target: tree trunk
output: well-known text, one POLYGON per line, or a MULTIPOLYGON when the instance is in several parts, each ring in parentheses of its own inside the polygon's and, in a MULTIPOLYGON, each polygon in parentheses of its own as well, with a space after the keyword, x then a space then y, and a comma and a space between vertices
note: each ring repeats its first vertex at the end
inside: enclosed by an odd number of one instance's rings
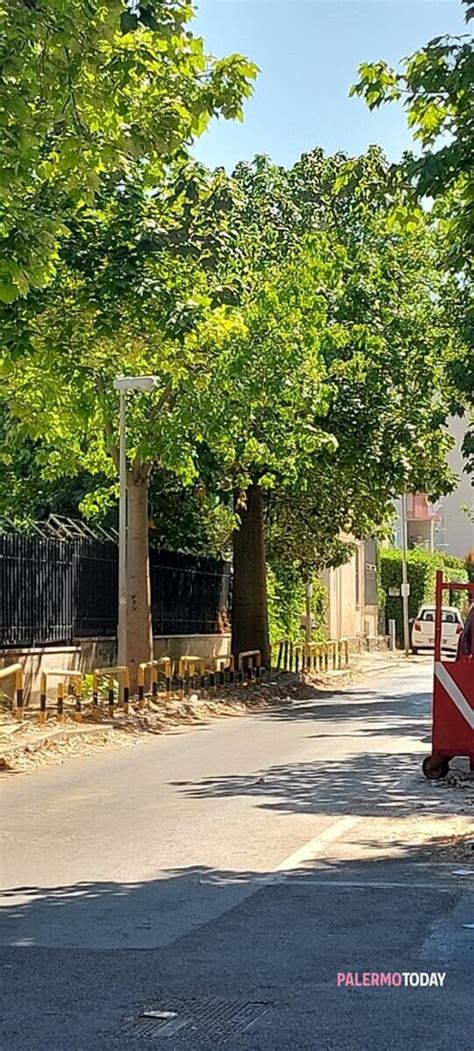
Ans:
POLYGON ((153 645, 149 561, 148 492, 148 478, 144 479, 140 474, 132 470, 128 472, 127 486, 127 660, 130 670, 132 692, 136 686, 138 665, 142 662, 151 660, 153 655, 153 645))
POLYGON ((246 507, 239 509, 240 528, 233 533, 233 561, 232 650, 237 664, 238 654, 243 651, 257 649, 261 651, 262 663, 265 667, 270 667, 270 651, 268 621, 266 568, 263 519, 263 492, 259 486, 251 486, 247 491, 246 507))

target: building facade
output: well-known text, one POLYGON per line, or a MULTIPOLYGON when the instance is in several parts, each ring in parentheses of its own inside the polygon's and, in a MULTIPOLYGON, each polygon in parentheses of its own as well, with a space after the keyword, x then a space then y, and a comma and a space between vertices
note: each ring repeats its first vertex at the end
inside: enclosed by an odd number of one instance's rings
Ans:
POLYGON ((327 590, 328 599, 327 618, 327 634, 330 639, 366 637, 372 638, 378 635, 378 609, 377 596, 376 545, 374 540, 355 541, 356 549, 350 560, 342 566, 324 571, 321 576, 327 590))

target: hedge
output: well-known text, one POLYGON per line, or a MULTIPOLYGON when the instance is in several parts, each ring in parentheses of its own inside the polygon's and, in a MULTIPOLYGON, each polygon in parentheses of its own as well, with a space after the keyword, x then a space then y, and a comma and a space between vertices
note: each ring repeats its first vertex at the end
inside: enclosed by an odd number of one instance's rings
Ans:
MULTIPOLYGON (((468 575, 464 561, 456 557, 415 549, 407 552, 407 570, 410 587, 409 606, 409 616, 411 620, 416 617, 419 607, 424 603, 434 602, 436 574, 437 569, 443 569, 445 580, 468 582, 468 575)), ((387 619, 395 619, 397 639, 400 643, 403 638, 403 613, 401 597, 393 597, 389 595, 389 588, 400 588, 402 581, 402 570, 401 551, 393 549, 381 549, 379 556, 380 583, 385 595, 385 615, 387 619)), ((453 591, 445 594, 447 604, 463 607, 466 601, 466 593, 453 591)))

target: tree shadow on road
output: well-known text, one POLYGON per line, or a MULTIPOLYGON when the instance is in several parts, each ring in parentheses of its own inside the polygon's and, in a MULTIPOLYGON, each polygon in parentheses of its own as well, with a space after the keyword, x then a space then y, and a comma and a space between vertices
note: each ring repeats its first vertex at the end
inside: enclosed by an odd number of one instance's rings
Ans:
POLYGON ((320 759, 309 762, 284 764, 261 768, 250 774, 232 774, 196 781, 172 782, 180 791, 193 798, 202 799, 207 798, 222 799, 239 796, 252 796, 263 809, 289 814, 332 814, 342 813, 355 815, 397 817, 422 809, 425 803, 436 808, 439 802, 439 788, 425 781, 421 772, 421 754, 398 753, 395 749, 393 753, 367 752, 348 755, 341 759, 320 759))

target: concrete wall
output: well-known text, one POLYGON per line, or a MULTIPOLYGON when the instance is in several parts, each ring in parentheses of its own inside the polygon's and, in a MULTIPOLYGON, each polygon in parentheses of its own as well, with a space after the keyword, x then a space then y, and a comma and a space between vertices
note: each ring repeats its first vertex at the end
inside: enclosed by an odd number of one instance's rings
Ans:
POLYGON ((454 492, 442 499, 441 513, 442 519, 440 523, 438 545, 442 552, 464 558, 474 547, 474 524, 462 508, 467 505, 474 513, 474 491, 471 479, 464 470, 464 462, 461 451, 461 447, 464 435, 467 428, 467 420, 452 418, 449 423, 449 432, 455 440, 455 446, 448 456, 449 464, 458 476, 458 484, 454 492))
MULTIPOLYGON (((41 673, 55 670, 79 670, 84 673, 91 673, 95 668, 113 666, 116 661, 116 643, 114 638, 97 638, 95 639, 79 639, 75 645, 50 646, 27 649, 10 649, 0 651, 0 669, 15 663, 20 663, 24 666, 26 698, 39 694, 41 673)), ((230 653, 230 633, 221 635, 206 635, 155 637, 154 642, 154 652, 155 658, 168 655, 175 659, 183 655, 208 656, 218 656, 230 653)), ((0 692, 12 697, 14 690, 14 680, 7 679, 0 682, 0 692)), ((52 679, 49 693, 51 697, 56 680, 52 679)))
POLYGON ((365 551, 363 542, 357 542, 357 549, 349 562, 335 569, 325 570, 321 575, 328 592, 327 632, 329 638, 335 639, 347 637, 368 636, 373 637, 378 634, 378 614, 376 606, 367 606, 365 599, 365 551))

